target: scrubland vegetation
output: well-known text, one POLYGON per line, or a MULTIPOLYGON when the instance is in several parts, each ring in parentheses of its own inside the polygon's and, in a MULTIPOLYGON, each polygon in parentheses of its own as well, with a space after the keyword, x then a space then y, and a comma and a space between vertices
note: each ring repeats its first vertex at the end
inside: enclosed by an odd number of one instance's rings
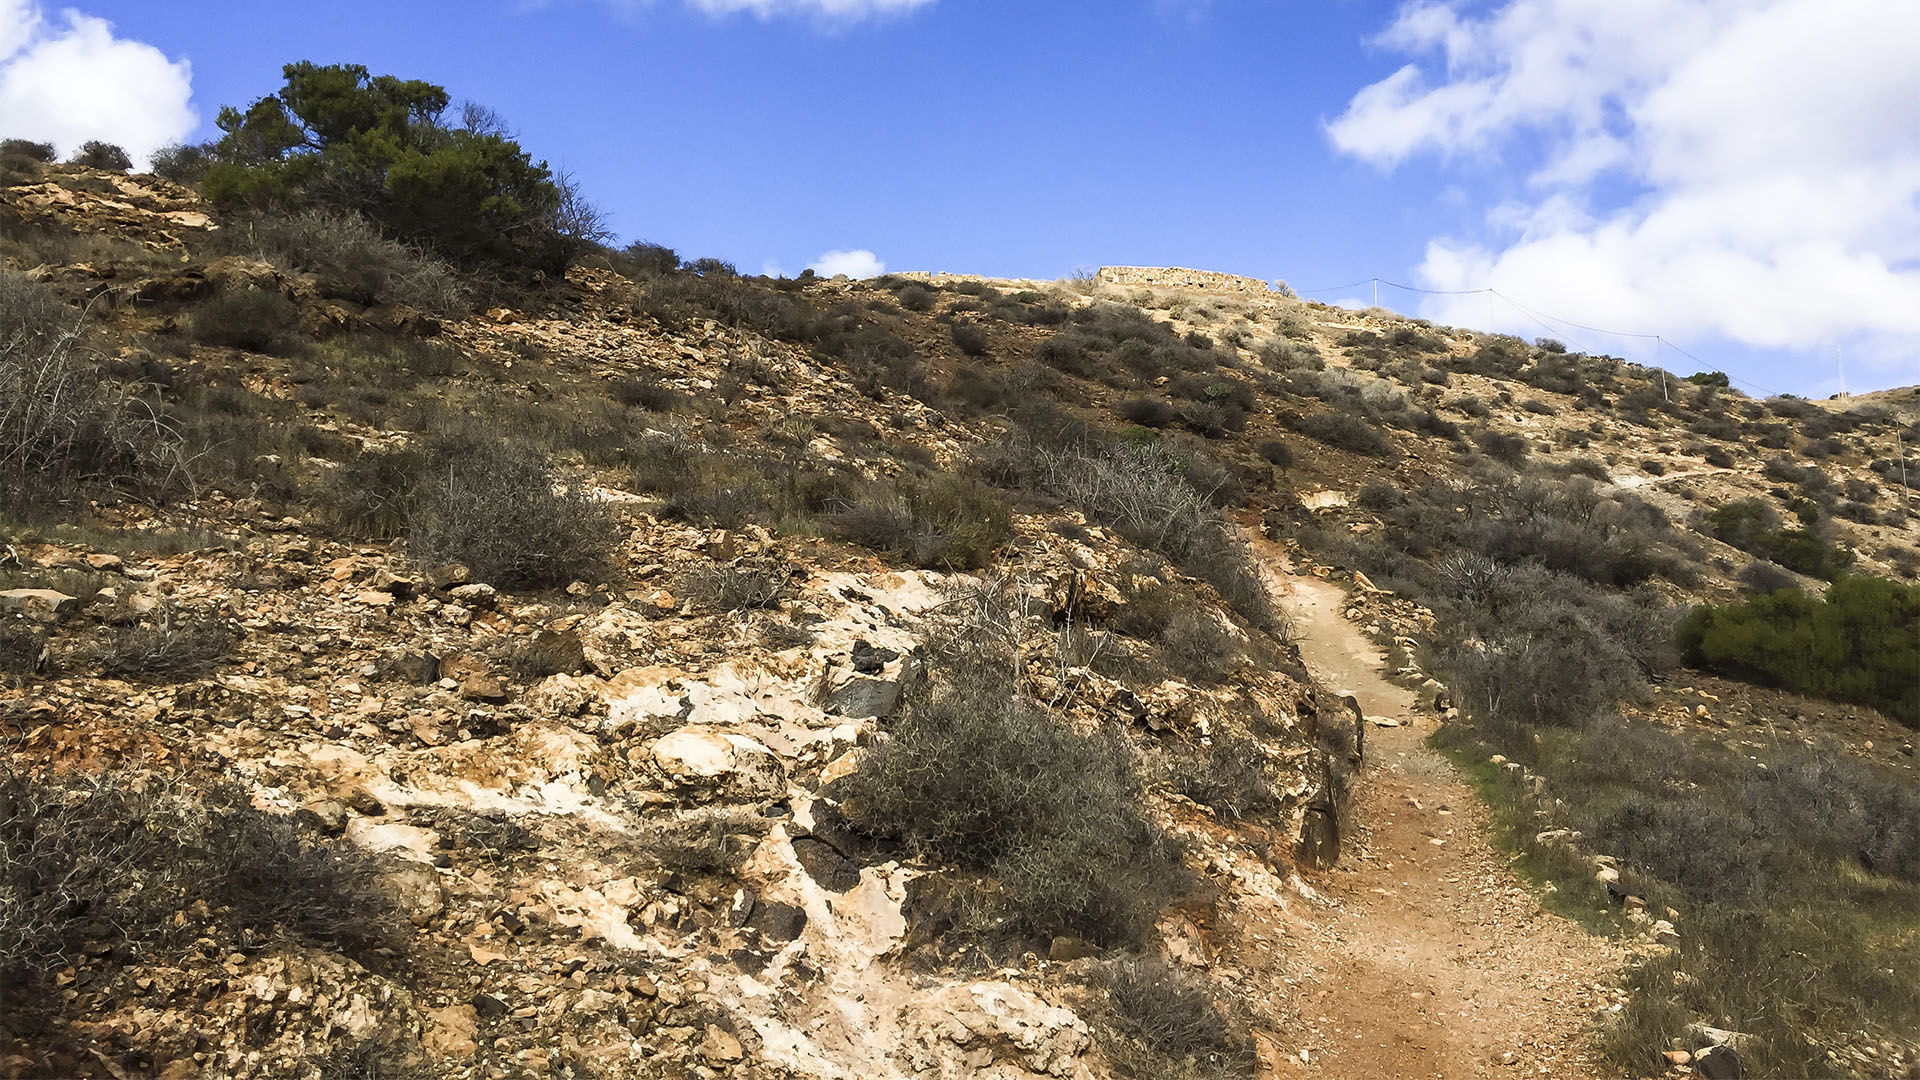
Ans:
MULTIPOLYGON (((221 140, 162 153, 154 170, 198 187, 224 219, 188 256, 257 259, 282 277, 185 283, 139 325, 50 281, 0 269, 0 509, 8 535, 178 512, 213 493, 337 538, 392 544, 421 571, 456 563, 496 588, 542 594, 623 582, 617 488, 666 521, 818 538, 846 556, 950 572, 995 568, 1038 518, 1069 537, 1107 529, 1143 556, 1116 583, 1127 604, 1110 622, 1055 626, 1063 664, 1118 678, 1222 686, 1251 666, 1294 670, 1286 628, 1235 522, 1263 510, 1269 536, 1431 609, 1439 625, 1420 662, 1446 681, 1466 720, 1439 739, 1471 767, 1497 751, 1546 777, 1563 825, 1621 859, 1635 894, 1685 913, 1681 947, 1632 975, 1636 994, 1609 1040, 1618 1064, 1639 1071, 1692 1019, 1754 1033, 1756 1066, 1784 1075, 1822 1071, 1819 1039, 1836 1031, 1920 1028, 1920 802, 1911 780, 1823 743, 1780 738, 1760 747, 1626 717, 1689 666, 1920 721, 1920 587, 1859 574, 1865 563, 1920 573, 1909 536, 1874 552, 1857 545, 1860 528, 1904 526, 1913 459, 1885 458, 1863 436, 1920 434, 1881 413, 1739 397, 1716 372, 1681 380, 1561 346, 1400 322, 1331 339, 1284 310, 1156 309, 1082 291, 887 278, 859 286, 755 277, 648 242, 615 248, 581 193, 521 149, 484 110, 453 111, 439 86, 297 63, 277 95, 221 112, 221 140), (495 304, 552 316, 582 302, 559 285, 568 269, 606 276, 607 319, 686 335, 721 326, 804 352, 877 409, 799 412, 760 427, 734 422, 733 404, 793 378, 757 352, 739 351, 711 387, 636 360, 608 373, 525 340, 511 356, 478 352, 447 328, 495 304), (1613 482, 1622 471, 1653 478, 1682 456, 1728 470, 1747 442, 1770 448, 1765 491, 1686 511, 1613 482), (1311 483, 1352 489, 1351 511, 1317 515, 1299 502, 1311 483), (1843 458, 1879 476, 1835 482, 1821 463, 1843 458), (1607 454, 1622 425, 1658 450, 1607 454)), ((970 633, 931 649, 932 670, 837 796, 865 835, 964 877, 955 934, 1025 941, 1067 935, 1113 950, 1093 978, 1114 1060, 1135 1075, 1248 1076, 1250 1045, 1237 1017, 1188 974, 1144 957, 1156 914, 1192 885, 1180 848, 1145 807, 1172 792, 1233 823, 1280 808, 1257 737, 1163 738, 1145 755, 1113 729, 1078 734, 1018 686, 1004 626, 1025 616, 986 606, 970 633)), ((254 810, 230 791, 137 790, 119 779, 0 776, 0 979, 29 986, 91 943, 176 948, 168 916, 194 886, 236 933, 285 934, 360 954, 384 943, 374 864, 296 821, 254 810)), ((216 614, 164 610, 122 620, 84 662, 136 684, 180 679, 220 666, 245 630, 216 614)), ((673 590, 704 613, 765 612, 793 587, 792 567, 740 561, 674 580, 673 590)), ((1604 905, 1584 865, 1541 845, 1520 794, 1481 769, 1485 789, 1528 859, 1572 907, 1604 905)), ((703 826, 663 839, 657 858, 696 873, 729 869, 735 833, 703 826)), ((23 268, 73 255, 81 242, 44 226, 0 218, 0 235, 23 268)), ((0 634, 0 673, 21 682, 48 671, 46 632, 10 623, 0 634)), ((0 184, 29 183, 58 169, 51 146, 0 142, 0 184)), ((87 146, 74 161, 110 172, 130 167, 111 147, 87 146)), ((527 647, 519 662, 543 675, 571 668, 527 647)), ((107 251, 158 277, 146 254, 107 251)))

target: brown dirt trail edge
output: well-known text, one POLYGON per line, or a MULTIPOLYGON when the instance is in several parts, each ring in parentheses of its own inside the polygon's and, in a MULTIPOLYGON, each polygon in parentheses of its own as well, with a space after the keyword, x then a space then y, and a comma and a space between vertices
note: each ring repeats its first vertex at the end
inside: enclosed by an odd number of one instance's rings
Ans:
MULTIPOLYGON (((1385 680, 1383 655, 1342 613, 1343 589, 1325 580, 1289 574, 1277 548, 1255 545, 1268 569, 1270 589, 1292 617, 1304 659, 1327 689, 1353 693, 1367 716, 1399 721, 1399 726, 1367 725, 1367 758, 1355 812, 1345 830, 1345 850, 1336 868, 1305 878, 1317 898, 1285 905, 1284 926, 1266 928, 1287 943, 1276 951, 1260 935, 1228 962, 1278 978, 1285 988, 1274 1002, 1287 1025, 1260 1040, 1264 1075, 1364 1080, 1545 1076, 1569 1078, 1613 1076, 1594 1050, 1595 1016, 1610 1005, 1624 956, 1618 944, 1544 910, 1492 844, 1486 811, 1453 766, 1424 742, 1436 722, 1407 689, 1385 680)), ((1238 928, 1249 938, 1257 919, 1238 928)))

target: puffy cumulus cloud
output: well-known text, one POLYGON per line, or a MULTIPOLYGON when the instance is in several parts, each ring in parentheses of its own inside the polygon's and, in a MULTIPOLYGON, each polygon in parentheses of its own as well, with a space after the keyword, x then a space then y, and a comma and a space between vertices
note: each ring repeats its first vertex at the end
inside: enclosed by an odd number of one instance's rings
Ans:
POLYGON ((862 249, 829 251, 823 254, 808 267, 817 275, 828 277, 843 275, 857 279, 876 277, 886 272, 885 264, 871 251, 862 249))
MULTIPOLYGON (((1430 288, 1499 288, 1539 308, 1597 324, 1677 335, 1709 333, 1755 347, 1811 350, 1844 339, 1864 345, 1864 359, 1909 363, 1920 347, 1920 69, 1910 54, 1920 38, 1920 2, 1891 0, 1510 0, 1483 14, 1464 0, 1412 0, 1377 40, 1412 61, 1356 94, 1327 131, 1335 147, 1388 169, 1420 154, 1480 167, 1527 160, 1527 196, 1487 208, 1485 235, 1432 239, 1419 273, 1430 288)), ((1485 300, 1435 298, 1425 313, 1461 322, 1484 323, 1485 300)))
POLYGON ((191 104, 191 70, 186 60, 172 61, 151 45, 116 37, 110 22, 67 9, 54 19, 34 0, 0 0, 0 123, 6 128, 0 135, 53 142, 62 154, 70 153, 85 141, 98 139, 120 145, 142 163, 155 149, 187 137, 199 123, 191 104))

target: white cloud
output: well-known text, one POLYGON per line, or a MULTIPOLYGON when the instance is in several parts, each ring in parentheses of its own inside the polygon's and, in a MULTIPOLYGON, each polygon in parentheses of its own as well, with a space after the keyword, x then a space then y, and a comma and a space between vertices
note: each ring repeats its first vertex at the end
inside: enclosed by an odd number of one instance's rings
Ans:
POLYGON ((818 275, 828 277, 843 275, 857 279, 874 277, 886 273, 886 265, 871 251, 862 249, 829 251, 823 254, 808 267, 818 275))
MULTIPOLYGON (((1529 179, 1530 201, 1487 207, 1487 236, 1432 239, 1419 274, 1433 288, 1497 287, 1531 305, 1590 323, 1676 335, 1713 334, 1757 347, 1815 350, 1843 338, 1865 344, 1863 359, 1914 365, 1920 350, 1920 68, 1911 58, 1920 36, 1920 3, 1902 0, 1509 0, 1482 16, 1465 0, 1413 0, 1378 41, 1413 61, 1357 94, 1327 130, 1337 148, 1387 168, 1423 153, 1484 164, 1539 157, 1529 179)), ((1437 299, 1424 312, 1468 324, 1485 321, 1483 298, 1437 299)))
POLYGON ((0 0, 0 121, 0 136, 52 141, 63 155, 94 138, 120 145, 141 163, 157 148, 187 137, 199 121, 190 103, 191 71, 186 60, 172 61, 151 45, 115 37, 110 22, 69 10, 50 20, 37 0, 0 0))

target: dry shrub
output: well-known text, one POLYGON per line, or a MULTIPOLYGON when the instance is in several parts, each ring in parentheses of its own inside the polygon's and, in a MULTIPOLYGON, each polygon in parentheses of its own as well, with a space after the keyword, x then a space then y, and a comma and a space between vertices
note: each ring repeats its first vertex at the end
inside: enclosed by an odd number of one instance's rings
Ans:
POLYGON ((457 319, 468 310, 467 289, 455 269, 417 248, 384 236, 371 220, 352 212, 315 209, 288 215, 260 215, 221 233, 233 244, 275 265, 316 275, 323 294, 365 304, 381 303, 406 305, 437 316, 457 319))
POLYGON ((1251 1041, 1223 1012, 1206 977, 1154 957, 1125 957, 1102 962, 1093 972, 1093 983, 1104 992, 1104 1019, 1118 1037, 1106 1040, 1109 1057, 1123 1076, 1175 1080, 1223 1080, 1254 1077, 1258 1071, 1251 1041))
POLYGON ((559 586, 604 575, 618 527, 611 509, 574 486, 562 492, 543 458, 531 450, 481 435, 444 436, 426 452, 429 464, 409 505, 408 548, 414 559, 430 564, 463 563, 481 580, 505 588, 559 586))
POLYGON ((1027 933, 1073 933, 1106 945, 1141 941, 1182 882, 1174 845, 1143 813, 1131 754, 1115 736, 1080 737, 1043 710, 1017 697, 1003 669, 948 652, 949 668, 932 694, 913 702, 885 741, 878 743, 858 773, 844 781, 843 803, 850 821, 870 832, 899 838, 924 858, 984 873, 999 882, 1008 918, 1027 933))
POLYGON ((180 433, 150 403, 107 379, 82 353, 83 319, 46 286, 10 272, 0 271, 0 503, 16 511, 82 498, 90 489, 126 486, 154 498, 184 487, 189 482, 180 433))

